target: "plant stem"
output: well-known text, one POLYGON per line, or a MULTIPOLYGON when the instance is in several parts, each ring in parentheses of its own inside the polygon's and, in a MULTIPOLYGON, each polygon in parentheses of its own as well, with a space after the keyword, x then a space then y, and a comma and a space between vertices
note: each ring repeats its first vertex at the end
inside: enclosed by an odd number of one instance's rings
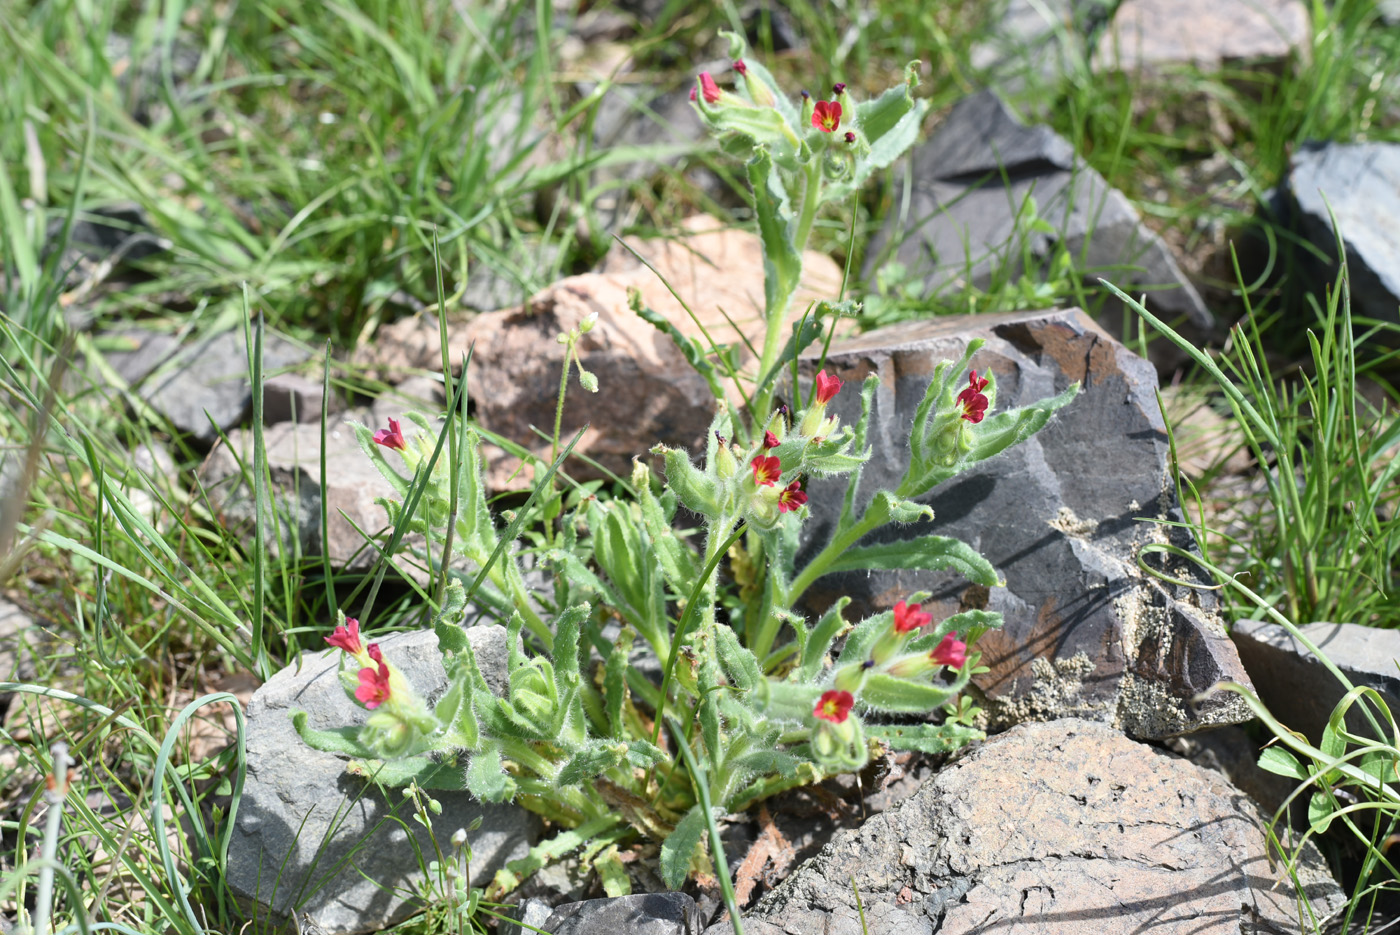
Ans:
MULTIPOLYGON (((819 578, 826 573, 826 568, 840 557, 842 553, 861 540, 862 536, 881 525, 877 517, 866 514, 844 532, 837 532, 821 551, 812 558, 788 587, 787 598, 787 605, 791 606, 819 578)), ((766 655, 772 638, 763 650, 766 655)))

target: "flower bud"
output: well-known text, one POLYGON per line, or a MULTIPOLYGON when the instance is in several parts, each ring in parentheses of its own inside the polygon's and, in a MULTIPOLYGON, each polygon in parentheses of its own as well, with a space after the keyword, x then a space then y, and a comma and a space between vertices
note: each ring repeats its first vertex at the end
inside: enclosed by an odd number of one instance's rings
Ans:
POLYGON ((923 675, 935 669, 935 664, 927 653, 916 653, 901 656, 890 663, 885 668, 885 672, 897 678, 912 679, 923 675))
POLYGON ((467 833, 465 828, 458 828, 453 834, 450 840, 453 847, 459 849, 467 843, 467 833))
POLYGON ((578 330, 580 334, 585 334, 591 331, 595 326, 599 317, 599 313, 595 311, 587 315, 578 325, 578 330))
POLYGON ((718 440, 715 468, 716 474, 724 480, 734 476, 739 467, 738 462, 724 438, 716 433, 718 440))

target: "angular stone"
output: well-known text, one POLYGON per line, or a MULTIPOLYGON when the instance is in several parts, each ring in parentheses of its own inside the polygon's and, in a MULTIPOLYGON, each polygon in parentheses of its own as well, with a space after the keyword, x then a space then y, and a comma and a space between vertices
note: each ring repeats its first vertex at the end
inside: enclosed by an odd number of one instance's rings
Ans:
POLYGON ((1191 65, 1204 70, 1217 70, 1230 63, 1278 62, 1296 54, 1307 54, 1313 32, 1308 5, 1300 0, 1238 0, 1224 5, 1216 0, 1125 0, 1119 5, 1106 33, 1099 39, 1094 58, 1094 69, 1117 68, 1128 71, 1171 65, 1191 65))
POLYGON ((552 935, 664 935, 700 935, 702 924, 695 902, 689 895, 679 892, 668 892, 586 900, 558 906, 540 928, 552 935))
MULTIPOLYGON (((229 847, 226 878, 239 898, 285 919, 292 911, 330 935, 378 931, 424 907, 412 894, 424 880, 406 829, 411 829, 424 855, 434 853, 428 833, 413 817, 411 802, 392 789, 387 798, 372 786, 345 772, 346 758, 310 749, 296 734, 289 716, 292 710, 306 711, 312 728, 325 730, 363 722, 367 713, 348 700, 337 676, 340 651, 309 652, 258 689, 247 709, 247 780, 229 847)), ((539 833, 538 819, 518 806, 478 804, 467 792, 434 792, 442 813, 431 816, 438 847, 450 853, 450 835, 480 818, 482 824, 468 835, 473 885, 484 885, 504 862, 521 856, 539 833)), ((431 700, 447 686, 434 633, 422 631, 377 638, 385 654, 420 693, 431 700)), ((503 627, 467 628, 477 658, 493 692, 505 692, 507 646, 503 627)))
MULTIPOLYGON (((0 598, 0 681, 24 681, 34 676, 35 672, 30 630, 33 622, 29 615, 16 605, 0 598)), ((0 693, 0 719, 4 718, 10 702, 11 693, 0 693)))
MULTIPOLYGON (((1244 619, 1233 624, 1230 633, 1259 696, 1270 712, 1289 728, 1301 732, 1317 743, 1334 709, 1347 691, 1339 681, 1281 625, 1244 619)), ((1322 622, 1303 625, 1299 630, 1357 686, 1370 687, 1379 693, 1392 712, 1400 712, 1400 631, 1370 627, 1356 624, 1322 622)), ((1348 730, 1360 736, 1376 736, 1359 705, 1354 705, 1347 717, 1348 730)))
POLYGON ((1083 33, 1076 22, 1076 7, 1085 5, 1069 0, 1005 0, 992 5, 990 15, 997 25, 987 31, 987 38, 970 50, 970 65, 981 72, 986 85, 1004 96, 1016 96, 1028 87, 1036 89, 1057 83, 1086 54, 1083 33))
MULTIPOLYGON (((1188 335, 1210 332, 1213 318, 1161 238, 1144 226, 1130 201, 1075 155, 1071 144, 1046 126, 1026 126, 1018 121, 995 94, 983 91, 959 102, 930 138, 914 150, 912 157, 913 192, 908 216, 917 227, 901 231, 898 211, 892 214, 870 252, 865 274, 872 279, 887 253, 883 245, 901 236, 894 255, 912 277, 920 278, 933 293, 959 288, 963 282, 987 289, 994 276, 1016 278, 1025 272, 1021 259, 1023 243, 1036 264, 1046 263, 1061 244, 1082 268, 1093 271, 1085 283, 1097 289, 1097 277, 1103 274, 1131 296, 1146 291, 1148 308, 1165 319, 1184 318, 1188 335), (1018 219, 1028 198, 1034 197, 1039 215, 1055 233, 1018 231, 1018 219)), ((1106 329, 1119 334, 1124 313, 1121 303, 1109 302, 1104 307, 1106 329)))
MULTIPOLYGON (((251 412, 252 396, 245 340, 241 329, 227 330, 177 350, 175 338, 161 333, 143 332, 132 329, 104 337, 133 342, 132 350, 111 352, 106 358, 115 371, 135 387, 137 394, 181 431, 208 445, 217 439, 220 431, 227 431, 245 422, 251 412)), ((264 371, 294 366, 308 360, 309 353, 272 333, 264 338, 264 371)))
MULTIPOLYGON (((888 608, 915 590, 932 590, 928 608, 940 619, 969 606, 1001 611, 1006 625, 985 635, 979 645, 991 670, 974 681, 987 698, 994 726, 1071 715, 1110 722, 1138 738, 1157 738, 1251 717, 1240 698, 1221 692, 1198 704, 1192 698, 1221 679, 1247 679, 1208 592, 1176 589, 1140 571, 1137 555, 1150 543, 1190 544, 1180 531, 1143 520, 1179 517, 1166 466, 1167 438, 1153 392, 1157 378, 1151 366, 1105 333, 1082 311, 1073 309, 912 321, 832 344, 825 368, 852 384, 830 404, 845 424, 860 417, 859 385, 870 373, 878 376, 868 437, 874 453, 864 470, 860 504, 880 489, 895 489, 908 464, 908 429, 937 363, 959 358, 973 336, 987 339, 970 366, 997 375, 997 412, 1053 396, 1075 380, 1083 385, 1079 396, 1033 437, 951 479, 921 500, 934 508, 936 520, 882 529, 864 542, 894 542, 932 533, 960 538, 987 557, 1007 585, 986 590, 952 573, 911 570, 835 573, 817 580, 806 599, 816 609, 843 595, 853 598, 848 620, 888 608)), ((807 489, 812 516, 804 527, 798 568, 830 537, 846 487, 844 477, 811 481, 807 489)), ((1173 559, 1167 573, 1190 579, 1194 565, 1173 559)))
MULTIPOLYGON (((282 373, 268 377, 264 382, 263 421, 266 426, 284 422, 295 422, 311 424, 319 424, 322 408, 327 399, 323 391, 323 382, 318 379, 314 380, 296 373, 282 373)), ((342 409, 339 398, 332 394, 326 407, 329 415, 333 415, 342 409)))
MULTIPOLYGON (((696 217, 685 222, 686 236, 674 240, 643 242, 633 246, 656 270, 656 274, 623 250, 608 257, 600 272, 566 278, 518 308, 481 315, 449 328, 450 359, 457 362, 474 343, 469 388, 480 426, 521 444, 547 460, 551 446, 532 430, 552 428, 564 351, 555 336, 577 326, 589 313, 599 313, 598 323, 578 344, 583 365, 597 376, 601 392, 589 395, 571 376, 561 429, 564 441, 586 422, 591 426, 574 450, 625 476, 633 459, 660 442, 675 446, 694 446, 704 437, 716 407, 707 384, 689 365, 668 337, 629 310, 628 291, 639 290, 643 304, 663 316, 689 337, 703 341, 702 325, 714 341, 733 348, 740 368, 748 358, 743 341, 762 343, 763 258, 756 234, 723 228, 714 218, 696 217), (696 315, 697 324, 671 293, 668 283, 696 315)), ((424 319, 407 319, 385 328, 360 360, 371 367, 386 359, 413 368, 438 369, 441 359, 437 325, 424 319)), ((792 302, 791 320, 799 318, 809 303, 839 293, 842 272, 828 256, 808 251, 802 288, 792 302)), ((503 454, 491 462, 492 478, 511 478, 520 462, 503 454)), ((579 459, 568 466, 575 479, 603 476, 579 459)), ((529 484, 529 472, 512 480, 517 487, 529 484)))
MULTIPOLYGON (((1286 187, 1298 212, 1302 233, 1328 257, 1336 258, 1336 240, 1329 209, 1341 231, 1346 251, 1353 314, 1394 323, 1400 320, 1400 232, 1393 221, 1400 213, 1400 144, 1367 142, 1350 144, 1330 143, 1300 147, 1293 157, 1286 187)), ((1335 265, 1322 274, 1335 278, 1335 265)))
MULTIPOLYGON (((1219 775, 1093 722, 1067 720, 1015 727, 946 767, 909 799, 854 830, 845 830, 745 915, 745 931, 754 935, 861 935, 909 935, 1002 931, 1040 935, 1099 935, 1108 930, 1150 931, 1157 935, 1238 935, 1242 932, 1298 931, 1294 892, 1286 877, 1271 868, 1260 818, 1248 800, 1219 775), (858 890, 865 923, 855 902, 858 890)), ((1315 849, 1307 851, 1300 872, 1305 892, 1321 914, 1346 902, 1315 849)), ((728 925, 716 924, 705 935, 728 935, 728 925)))

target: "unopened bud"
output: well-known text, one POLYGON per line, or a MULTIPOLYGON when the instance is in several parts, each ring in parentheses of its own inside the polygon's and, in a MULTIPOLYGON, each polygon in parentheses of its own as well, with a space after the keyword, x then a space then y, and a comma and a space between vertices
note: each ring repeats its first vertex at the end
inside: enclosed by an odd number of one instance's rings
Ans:
POLYGON ((578 328, 579 334, 584 334, 590 332, 594 327, 598 320, 599 314, 595 311, 586 316, 579 324, 578 328))
POLYGON ((458 828, 453 834, 450 839, 453 847, 460 848, 467 842, 467 833, 465 828, 458 828))

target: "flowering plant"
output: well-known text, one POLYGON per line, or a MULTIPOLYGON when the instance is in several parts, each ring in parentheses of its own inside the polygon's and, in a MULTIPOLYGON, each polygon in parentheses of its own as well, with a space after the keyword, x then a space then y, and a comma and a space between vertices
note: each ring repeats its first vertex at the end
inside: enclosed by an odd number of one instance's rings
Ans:
MULTIPOLYGON (((405 500, 385 502, 395 526, 424 533, 469 562, 444 592, 435 626, 449 682, 431 709, 373 643, 362 645, 358 622, 345 618, 326 641, 354 662, 341 671, 348 698, 373 712, 360 731, 312 731, 300 715, 296 726, 309 744, 352 755, 351 769, 390 785, 464 789, 487 801, 515 800, 572 830, 570 840, 615 842, 634 832, 660 840, 660 871, 668 885, 680 886, 708 833, 718 853, 714 819, 779 791, 864 766, 874 752, 891 748, 944 752, 981 735, 963 719, 895 724, 889 716, 929 713, 952 701, 978 669, 977 637, 1001 622, 998 614, 972 609, 936 622, 916 594, 858 623, 845 619, 848 597, 809 617, 803 595, 824 573, 861 568, 950 568, 987 587, 1000 583, 993 566, 964 542, 929 534, 892 546, 860 544, 883 525, 934 518, 921 498, 949 478, 1036 432, 1078 389, 1018 410, 993 414, 997 382, 991 372, 964 374, 981 341, 971 341, 960 360, 938 364, 910 431, 910 465, 894 491, 879 491, 859 513, 855 510, 876 376, 860 385, 860 416, 850 425, 831 410, 846 383, 833 369, 802 380, 796 357, 831 326, 847 303, 823 305, 816 322, 801 321, 785 346, 781 334, 818 206, 847 193, 914 143, 926 105, 913 99, 914 65, 901 85, 865 102, 837 84, 830 101, 791 103, 761 64, 743 59, 741 40, 733 39, 735 91, 702 74, 691 100, 730 151, 745 157, 765 256, 767 332, 744 409, 733 404, 712 379, 718 408, 699 464, 687 450, 657 446, 665 482, 636 460, 626 497, 583 496, 548 530, 539 558, 552 575, 548 594, 527 587, 514 532, 499 530, 487 506, 476 433, 463 419, 459 464, 449 467, 425 417, 409 414, 416 430, 356 428, 361 446, 405 500), (469 598, 506 620, 509 689, 502 697, 491 692, 461 626, 469 598), (834 474, 850 478, 832 538, 799 569, 795 559, 810 505, 804 480, 834 474), (675 526, 681 507, 703 525, 699 548, 675 526), (635 644, 661 671, 634 660, 635 644), (793 217, 788 192, 801 204, 793 217)), ((562 846, 553 844, 497 876, 498 894, 562 846)))

